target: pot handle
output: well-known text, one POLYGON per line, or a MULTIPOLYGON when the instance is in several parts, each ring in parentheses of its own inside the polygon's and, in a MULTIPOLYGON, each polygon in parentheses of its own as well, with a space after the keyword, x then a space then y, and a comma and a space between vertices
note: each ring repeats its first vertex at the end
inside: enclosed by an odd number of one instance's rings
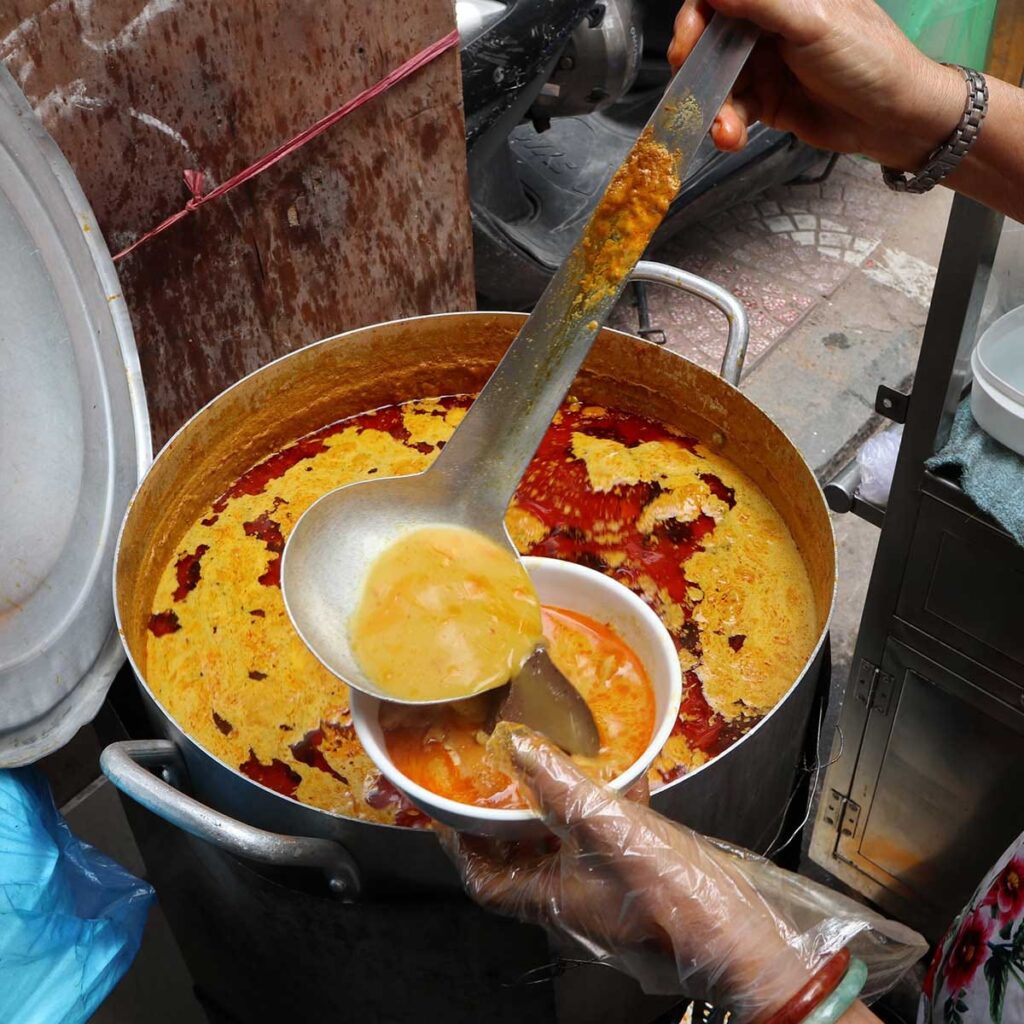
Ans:
POLYGON ((703 298, 717 307, 725 316, 728 322, 728 337, 719 375, 731 385, 738 387, 749 338, 749 322, 743 303, 728 290, 711 281, 675 267, 651 261, 640 261, 630 276, 630 282, 639 282, 665 284, 703 298))
POLYGON ((100 768, 117 789, 165 821, 237 857, 277 866, 318 868, 325 873, 331 893, 346 900, 354 900, 359 894, 361 886, 357 864, 341 844, 329 839, 294 836, 267 831, 241 822, 211 808, 181 791, 178 785, 187 773, 177 747, 172 741, 151 739, 121 741, 110 744, 101 753, 100 768))

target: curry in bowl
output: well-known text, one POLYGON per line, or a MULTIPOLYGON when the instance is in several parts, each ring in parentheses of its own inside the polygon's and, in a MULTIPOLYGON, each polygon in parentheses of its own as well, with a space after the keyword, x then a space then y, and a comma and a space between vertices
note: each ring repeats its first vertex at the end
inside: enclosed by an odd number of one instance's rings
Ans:
MULTIPOLYGON (((544 605, 541 610, 544 640, 551 659, 580 694, 593 714, 599 737, 599 751, 593 756, 573 755, 573 760, 590 776, 607 783, 624 772, 639 759, 652 740, 655 724, 655 697, 648 674, 639 657, 610 626, 568 609, 544 605)), ((429 791, 457 802, 492 808, 513 809, 527 807, 513 780, 495 762, 488 745, 504 689, 438 705, 414 705, 383 702, 378 715, 390 761, 401 774, 429 791)))

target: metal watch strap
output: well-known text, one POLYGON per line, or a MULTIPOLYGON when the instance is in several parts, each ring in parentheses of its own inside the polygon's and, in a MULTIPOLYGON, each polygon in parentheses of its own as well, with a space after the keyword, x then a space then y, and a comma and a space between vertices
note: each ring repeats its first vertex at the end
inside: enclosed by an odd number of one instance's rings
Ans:
POLYGON ((922 170, 912 177, 898 170, 890 167, 882 167, 884 181, 893 191, 921 194, 930 190, 950 174, 967 154, 978 137, 982 123, 987 113, 989 95, 985 77, 976 70, 959 65, 949 64, 945 66, 957 68, 963 75, 967 84, 968 96, 964 112, 959 123, 948 140, 931 153, 922 170))

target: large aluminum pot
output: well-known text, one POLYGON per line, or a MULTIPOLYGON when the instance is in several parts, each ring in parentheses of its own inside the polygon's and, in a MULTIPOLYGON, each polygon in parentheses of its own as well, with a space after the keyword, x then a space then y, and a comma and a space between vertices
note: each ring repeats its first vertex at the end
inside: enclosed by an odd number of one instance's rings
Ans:
MULTIPOLYGON (((363 328, 322 341, 266 366, 223 393, 187 423, 158 456, 126 513, 115 572, 115 602, 122 636, 160 740, 129 741, 107 747, 101 765, 117 787, 166 820, 251 860, 324 868, 334 891, 349 897, 364 892, 453 887, 457 881, 431 832, 369 823, 300 804, 263 787, 209 754, 182 732, 151 693, 145 678, 145 627, 157 581, 187 525, 250 465, 301 435, 331 421, 400 400, 478 390, 523 322, 521 314, 480 312, 426 316, 363 328)), ((658 792, 651 801, 657 809, 701 831, 756 849, 770 843, 786 808, 801 751, 834 597, 835 547, 826 505, 810 468, 782 431, 743 394, 714 374, 650 343, 607 328, 602 332, 572 391, 579 398, 649 415, 716 445, 759 485, 784 517, 807 563, 816 605, 819 640, 803 672, 773 711, 727 752, 658 792)))

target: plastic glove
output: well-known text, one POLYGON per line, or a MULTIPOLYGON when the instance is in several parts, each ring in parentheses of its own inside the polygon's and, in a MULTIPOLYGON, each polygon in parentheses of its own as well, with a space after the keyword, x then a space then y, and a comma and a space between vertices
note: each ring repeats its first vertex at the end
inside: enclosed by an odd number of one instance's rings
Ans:
POLYGON ((866 995, 879 995, 927 950, 926 942, 913 931, 880 917, 837 894, 755 856, 713 842, 590 780, 552 744, 523 727, 500 724, 492 741, 529 802, 558 840, 557 849, 487 841, 438 828, 443 845, 460 870, 467 892, 486 908, 546 927, 581 944, 593 957, 610 963, 636 978, 649 993, 681 993, 732 1009, 740 1020, 755 1020, 773 1011, 799 990, 823 958, 847 945, 872 969, 866 995))

